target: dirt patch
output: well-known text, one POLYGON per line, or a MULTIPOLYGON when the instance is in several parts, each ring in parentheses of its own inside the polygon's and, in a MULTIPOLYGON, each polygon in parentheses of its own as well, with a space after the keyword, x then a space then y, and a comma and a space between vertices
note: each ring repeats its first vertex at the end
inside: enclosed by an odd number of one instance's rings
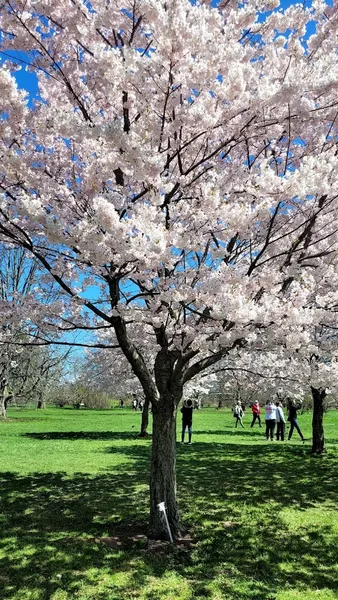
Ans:
POLYGON ((240 526, 239 525, 239 524, 235 522, 229 521, 224 521, 222 524, 224 528, 229 529, 233 529, 240 526))
POLYGON ((175 540, 174 544, 168 541, 148 539, 147 550, 152 553, 162 555, 167 554, 175 548, 182 550, 188 550, 194 545, 194 541, 191 535, 187 534, 175 540))
POLYGON ((138 542, 142 542, 146 543, 147 538, 146 535, 140 534, 135 535, 128 536, 119 536, 101 537, 89 538, 88 542, 91 541, 97 543, 103 544, 112 548, 123 549, 131 546, 138 542))
POLYGON ((111 536, 105 537, 100 537, 98 536, 91 539, 97 543, 101 543, 114 548, 126 548, 142 542, 146 545, 147 541, 147 528, 146 524, 139 523, 123 524, 122 523, 115 526, 111 536))
POLYGON ((146 525, 140 524, 128 524, 126 525, 118 524, 110 536, 97 536, 93 537, 79 536, 69 536, 62 538, 62 541, 66 543, 95 544, 100 544, 117 549, 127 549, 135 545, 141 543, 145 547, 147 543, 146 525))
POLYGON ((152 540, 147 537, 147 526, 142 524, 121 525, 116 526, 111 536, 79 537, 66 537, 61 540, 66 543, 101 544, 111 548, 124 550, 136 545, 142 545, 144 550, 157 554, 166 554, 174 548, 182 550, 189 550, 195 543, 191 535, 187 533, 178 538, 173 545, 169 541, 159 540, 152 540))

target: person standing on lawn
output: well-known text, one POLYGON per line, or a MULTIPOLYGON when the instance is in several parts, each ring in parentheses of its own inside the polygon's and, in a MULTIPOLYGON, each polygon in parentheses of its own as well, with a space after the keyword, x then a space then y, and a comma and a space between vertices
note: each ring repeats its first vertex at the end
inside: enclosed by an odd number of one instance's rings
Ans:
POLYGON ((277 401, 276 404, 276 423, 277 427, 276 436, 276 440, 279 441, 279 439, 284 442, 285 426, 285 419, 283 410, 283 406, 281 402, 277 401))
POLYGON ((288 420, 290 423, 290 428, 288 436, 289 441, 292 437, 294 429, 296 429, 300 437, 303 442, 305 441, 304 437, 299 427, 297 420, 297 410, 299 410, 300 409, 302 405, 302 401, 299 401, 299 403, 296 403, 296 400, 292 399, 294 400, 290 400, 288 408, 288 420))
POLYGON ((243 422, 242 420, 244 412, 241 403, 242 402, 238 400, 233 410, 233 414, 235 419, 236 418, 235 426, 237 429, 238 421, 243 429, 244 427, 243 422))
POLYGON ((265 407, 265 412, 266 434, 266 439, 269 440, 269 438, 272 442, 274 438, 274 431, 276 423, 276 407, 273 401, 268 401, 265 407))
POLYGON ((137 398, 135 393, 133 393, 132 408, 134 411, 138 411, 137 410, 138 403, 137 398))
POLYGON ((251 408, 253 415, 252 423, 251 423, 250 427, 253 427, 256 420, 258 420, 259 426, 259 427, 263 426, 261 424, 261 419, 260 415, 261 411, 260 406, 258 401, 255 401, 252 406, 251 408))
POLYGON ((192 433, 192 424, 193 406, 192 399, 191 401, 190 399, 185 402, 184 403, 182 409, 181 407, 182 419, 182 437, 181 442, 184 443, 185 431, 187 427, 188 429, 188 444, 191 445, 192 433))

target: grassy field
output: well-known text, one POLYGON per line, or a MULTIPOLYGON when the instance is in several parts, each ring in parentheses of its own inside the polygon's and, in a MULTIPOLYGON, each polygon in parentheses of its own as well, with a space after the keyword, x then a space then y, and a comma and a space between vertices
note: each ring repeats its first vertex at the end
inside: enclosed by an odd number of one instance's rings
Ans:
MULTIPOLYGON (((328 453, 319 459, 309 456, 310 440, 303 446, 297 437, 289 443, 266 443, 262 429, 249 429, 249 414, 245 418, 246 429, 236 431, 230 411, 203 410, 195 413, 193 445, 178 446, 178 479, 180 508, 194 540, 191 545, 154 552, 148 549, 144 533, 147 516, 147 477, 151 441, 137 439, 140 415, 127 410, 101 411, 77 411, 66 409, 49 409, 45 411, 26 410, 9 412, 9 422, 0 424, 0 600, 287 600, 332 600, 338 598, 338 412, 331 412, 324 418, 328 453)), ((300 423, 306 437, 310 438, 311 416, 302 415, 300 423)))

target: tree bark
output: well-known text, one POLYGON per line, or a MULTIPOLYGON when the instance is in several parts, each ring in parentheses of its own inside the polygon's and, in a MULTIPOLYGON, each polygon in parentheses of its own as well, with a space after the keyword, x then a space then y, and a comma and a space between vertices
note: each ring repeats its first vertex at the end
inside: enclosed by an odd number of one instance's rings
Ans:
POLYGON ((156 406, 153 405, 153 421, 152 450, 150 474, 150 510, 149 537, 153 539, 159 539, 168 540, 169 536, 163 516, 158 507, 159 503, 164 502, 172 535, 175 540, 180 534, 179 514, 176 495, 176 406, 174 401, 171 399, 161 399, 156 406))
POLYGON ((2 376, 0 380, 0 417, 4 419, 8 418, 7 417, 7 402, 6 402, 8 395, 6 392, 7 390, 7 380, 6 375, 2 374, 2 376))
POLYGON ((139 436, 140 437, 147 437, 148 435, 147 431, 149 420, 149 399, 145 398, 142 414, 141 425, 141 430, 139 436))
POLYGON ((1 418, 5 419, 7 418, 6 401, 5 395, 3 390, 1 390, 0 393, 0 416, 1 418))
POLYGON ((313 400, 313 408, 312 431, 313 438, 312 443, 312 453, 318 455, 322 454, 325 450, 325 445, 323 423, 323 415, 324 409, 323 404, 326 394, 325 389, 321 388, 315 388, 311 387, 312 394, 313 400))

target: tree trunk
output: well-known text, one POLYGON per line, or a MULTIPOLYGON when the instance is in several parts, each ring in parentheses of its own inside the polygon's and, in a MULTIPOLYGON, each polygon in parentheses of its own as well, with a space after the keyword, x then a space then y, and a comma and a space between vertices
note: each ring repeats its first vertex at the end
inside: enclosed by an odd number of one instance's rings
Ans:
POLYGON ((4 419, 8 418, 7 417, 6 402, 5 394, 0 392, 0 417, 4 419))
POLYGON ((140 437, 147 437, 148 435, 147 431, 149 420, 149 399, 145 398, 142 414, 141 425, 141 430, 139 436, 140 437))
POLYGON ((6 401, 8 396, 7 391, 7 380, 6 375, 2 374, 2 376, 0 380, 0 418, 6 419, 7 417, 7 403, 6 401))
POLYGON ((153 421, 152 450, 150 474, 150 510, 149 537, 153 539, 161 539, 168 540, 169 536, 163 515, 159 510, 158 504, 164 501, 172 535, 174 539, 180 536, 180 532, 179 513, 177 504, 176 491, 176 406, 172 399, 161 399, 158 404, 153 405, 153 421))
POLYGON ((323 415, 324 409, 323 404, 326 394, 325 389, 321 388, 315 388, 311 387, 312 394, 313 400, 313 408, 312 431, 313 436, 312 447, 312 453, 317 455, 321 454, 325 451, 324 438, 323 419, 323 415))

